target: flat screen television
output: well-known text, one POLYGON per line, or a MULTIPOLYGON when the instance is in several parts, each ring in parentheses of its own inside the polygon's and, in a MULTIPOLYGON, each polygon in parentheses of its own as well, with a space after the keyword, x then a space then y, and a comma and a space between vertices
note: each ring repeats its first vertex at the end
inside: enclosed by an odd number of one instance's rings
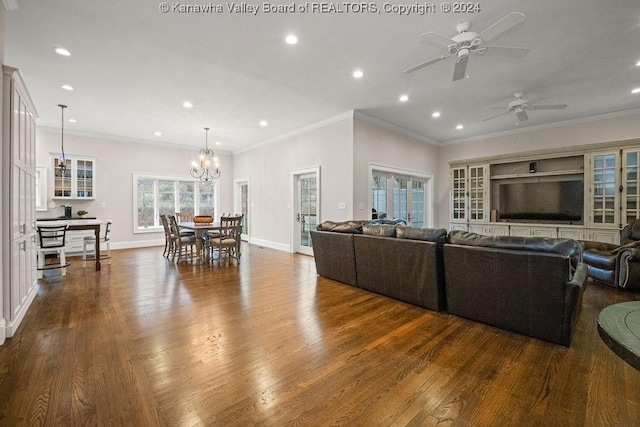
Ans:
POLYGON ((564 181, 521 183, 507 183, 499 185, 499 216, 501 220, 545 221, 569 223, 582 223, 584 208, 583 180, 569 180, 564 181))

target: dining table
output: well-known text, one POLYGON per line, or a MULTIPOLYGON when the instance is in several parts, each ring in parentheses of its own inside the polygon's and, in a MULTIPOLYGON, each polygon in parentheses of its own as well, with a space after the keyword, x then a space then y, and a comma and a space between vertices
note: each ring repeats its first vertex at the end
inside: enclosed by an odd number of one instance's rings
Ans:
POLYGON ((100 229, 103 221, 97 219, 77 220, 68 221, 63 218, 55 218, 57 219, 50 220, 40 219, 36 221, 36 226, 40 224, 52 226, 57 225, 62 225, 64 224, 68 226, 67 230, 72 231, 81 231, 90 230, 94 232, 95 240, 97 243, 95 245, 95 271, 101 271, 101 265, 100 258, 101 260, 100 249, 100 229))
POLYGON ((203 261, 204 261, 203 250, 204 235, 210 231, 221 231, 221 226, 219 222, 204 223, 188 222, 177 222, 179 229, 193 231, 195 235, 196 239, 196 245, 197 259, 203 261))

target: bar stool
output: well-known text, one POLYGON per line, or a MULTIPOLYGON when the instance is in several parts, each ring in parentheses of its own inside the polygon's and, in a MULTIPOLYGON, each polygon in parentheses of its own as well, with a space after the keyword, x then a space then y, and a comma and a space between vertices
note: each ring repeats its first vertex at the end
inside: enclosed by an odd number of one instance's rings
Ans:
MULTIPOLYGON (((91 258, 95 258, 95 251, 96 239, 94 235, 84 237, 83 242, 83 256, 82 254, 83 267, 86 267, 86 261, 91 258), (93 251, 89 247, 89 252, 86 247, 93 245, 93 251)), ((104 237, 101 238, 99 244, 105 243, 107 250, 107 255, 101 255, 100 259, 109 259, 108 264, 111 264, 110 237, 110 228, 113 221, 109 219, 105 221, 105 225, 106 224, 104 237)))

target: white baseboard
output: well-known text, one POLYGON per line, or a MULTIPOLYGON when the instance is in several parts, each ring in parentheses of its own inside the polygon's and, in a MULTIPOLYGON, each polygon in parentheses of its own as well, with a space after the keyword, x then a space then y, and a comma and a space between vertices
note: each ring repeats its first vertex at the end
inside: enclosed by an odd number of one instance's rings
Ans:
POLYGON ((163 237, 162 239, 158 239, 138 241, 116 242, 111 242, 111 249, 115 250, 116 249, 126 249, 147 247, 160 246, 164 247, 165 241, 163 237))
POLYGON ((0 345, 4 344, 4 343, 6 339, 6 331, 5 333, 6 327, 6 323, 4 318, 3 318, 1 319, 0 320, 0 345))
POLYGON ((21 307, 14 321, 7 324, 4 330, 7 338, 12 337, 15 333, 24 317, 31 304, 35 298, 38 292, 39 285, 35 284, 32 290, 21 307))
POLYGON ((254 238, 250 238, 250 244, 254 244, 254 245, 266 247, 272 249, 278 250, 286 252, 291 252, 291 247, 287 244, 283 244, 266 240, 258 239, 254 238))

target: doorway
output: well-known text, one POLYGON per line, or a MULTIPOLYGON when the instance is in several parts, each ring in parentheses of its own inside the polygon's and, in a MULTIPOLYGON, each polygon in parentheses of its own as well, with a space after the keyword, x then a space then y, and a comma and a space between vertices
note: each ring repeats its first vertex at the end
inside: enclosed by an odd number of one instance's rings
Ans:
POLYGON ((310 231, 315 229, 319 219, 320 206, 319 202, 320 198, 320 178, 319 167, 307 169, 292 171, 293 183, 293 207, 292 211, 293 215, 292 238, 292 252, 313 255, 312 245, 310 231))

